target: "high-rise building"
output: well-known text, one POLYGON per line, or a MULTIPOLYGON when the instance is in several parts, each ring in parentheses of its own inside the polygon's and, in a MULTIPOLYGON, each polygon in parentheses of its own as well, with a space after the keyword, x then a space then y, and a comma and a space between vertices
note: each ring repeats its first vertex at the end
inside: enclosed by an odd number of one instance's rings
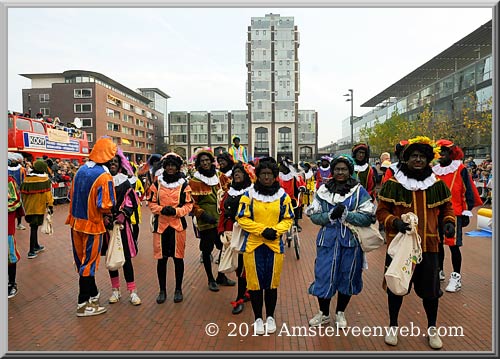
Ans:
POLYGON ((299 33, 293 17, 282 17, 278 14, 268 14, 263 17, 252 17, 248 32, 246 52, 247 78, 247 100, 249 123, 249 152, 255 157, 270 155, 274 157, 287 156, 297 161, 302 150, 299 144, 298 124, 299 120, 298 102, 300 91, 300 76, 298 55, 299 43, 299 33))
POLYGON ((293 17, 282 17, 277 14, 268 14, 263 17, 251 17, 251 24, 248 28, 245 56, 247 71, 246 94, 247 110, 188 112, 183 110, 169 113, 170 148, 176 152, 187 157, 191 157, 199 147, 210 146, 217 152, 230 146, 235 135, 240 137, 240 143, 248 148, 249 158, 268 156, 276 158, 288 155, 294 162, 315 160, 317 156, 317 112, 313 110, 299 110, 300 76, 300 68, 298 58, 299 34, 293 17))

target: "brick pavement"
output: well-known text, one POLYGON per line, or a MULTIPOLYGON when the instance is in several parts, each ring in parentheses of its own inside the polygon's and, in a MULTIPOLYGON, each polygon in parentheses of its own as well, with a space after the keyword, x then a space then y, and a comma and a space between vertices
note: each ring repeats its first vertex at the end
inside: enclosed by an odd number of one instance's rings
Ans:
MULTIPOLYGON (((133 261, 138 292, 144 304, 133 307, 124 296, 118 304, 105 304, 109 312, 95 317, 79 318, 75 315, 78 277, 73 268, 68 226, 64 225, 68 204, 55 206, 55 234, 51 236, 40 234, 40 243, 48 248, 36 258, 30 260, 26 258, 30 231, 16 231, 22 258, 18 265, 18 295, 8 301, 8 352, 41 351, 137 351, 160 352, 193 351, 302 351, 315 352, 430 351, 425 337, 400 337, 398 347, 385 346, 382 336, 367 336, 351 334, 335 336, 294 336, 280 330, 297 326, 308 328, 308 321, 318 310, 316 298, 307 294, 307 289, 313 278, 316 227, 306 217, 303 222, 301 260, 296 260, 292 251, 288 251, 285 260, 275 317, 278 325, 278 333, 268 336, 241 335, 254 320, 249 302, 241 314, 232 316, 230 303, 236 295, 236 287, 223 287, 216 293, 208 291, 206 276, 199 260, 198 240, 194 238, 191 225, 188 230, 182 303, 173 303, 174 278, 173 261, 168 262, 167 301, 159 306, 155 301, 158 290, 156 275, 156 262, 152 256, 151 235, 146 224, 141 225, 139 254, 133 261), (204 332, 208 323, 217 323, 221 332, 212 338, 204 332), (236 336, 230 336, 236 329, 236 336)), ((463 249, 463 289, 457 293, 445 293, 440 302, 438 326, 462 326, 464 335, 460 337, 443 337, 443 351, 492 351, 492 318, 493 314, 492 289, 492 238, 466 237, 463 249)), ((360 295, 353 297, 346 311, 348 326, 384 326, 388 324, 387 301, 385 292, 381 289, 384 249, 367 254, 369 267, 364 274, 364 288, 360 295)), ((426 321, 421 301, 413 292, 404 300, 400 315, 400 326, 413 324, 425 331, 426 321)), ((105 302, 111 293, 109 277, 102 262, 96 278, 102 297, 101 303, 105 302)), ((448 275, 451 271, 450 254, 446 248, 445 270, 448 275)), ((149 208, 143 205, 143 218, 149 218, 149 208)), ((467 229, 475 229, 475 220, 467 229)), ((124 279, 120 271, 123 294, 124 279)), ((336 302, 335 297, 332 301, 332 313, 336 302)), ((446 281, 441 284, 444 291, 446 281)))

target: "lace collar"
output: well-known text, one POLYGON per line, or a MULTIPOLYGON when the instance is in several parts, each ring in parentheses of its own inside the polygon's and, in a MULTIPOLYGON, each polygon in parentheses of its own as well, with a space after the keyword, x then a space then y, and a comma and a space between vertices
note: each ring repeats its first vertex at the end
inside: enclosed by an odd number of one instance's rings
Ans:
POLYGON ((194 173, 194 177, 197 179, 210 186, 213 186, 219 184, 219 178, 216 173, 214 176, 210 177, 203 175, 197 171, 194 173))
POLYGON ((256 192, 254 188, 252 187, 249 191, 249 192, 251 196, 259 201, 267 203, 273 202, 277 200, 286 193, 285 192, 283 188, 281 188, 273 195, 269 196, 260 194, 261 193, 256 192))
POLYGON ((448 166, 444 166, 444 167, 439 164, 433 166, 433 171, 436 175, 441 176, 448 175, 446 174, 453 173, 458 170, 459 167, 462 162, 459 160, 453 160, 448 166))
POLYGON ((122 173, 119 173, 114 176, 113 177, 113 182, 115 187, 120 185, 126 181, 128 181, 128 176, 122 173))
POLYGON ((176 188, 182 185, 186 181, 184 178, 180 178, 176 181, 174 182, 168 183, 165 181, 164 181, 163 177, 158 177, 158 181, 159 183, 162 187, 171 188, 176 188))
POLYGON ((310 170, 306 172, 305 173, 305 179, 308 180, 312 177, 313 177, 313 172, 314 171, 310 170))
POLYGON ((355 164, 354 167, 354 171, 357 172, 364 172, 368 167, 368 163, 363 164, 365 165, 359 165, 355 164))
POLYGON ((335 193, 335 194, 329 191, 325 184, 321 185, 317 192, 317 196, 322 199, 331 204, 334 205, 337 203, 342 202, 346 199, 352 196, 357 190, 360 185, 359 183, 352 187, 349 192, 344 195, 339 195, 341 194, 335 193))
POLYGON ((48 180, 48 174, 46 173, 38 174, 40 173, 36 173, 30 172, 32 173, 27 174, 27 176, 36 177, 34 176, 39 177, 47 177, 48 180))
POLYGON ((8 166, 8 170, 11 171, 16 171, 20 169, 22 167, 20 166, 22 165, 18 164, 15 166, 8 166))
POLYGON ((436 176, 433 173, 423 181, 419 181, 415 179, 409 178, 401 171, 399 171, 394 174, 394 178, 406 189, 411 191, 424 190, 432 186, 437 180, 436 176))
POLYGON ((230 187, 228 191, 228 195, 229 195, 233 197, 239 196, 244 194, 246 191, 253 190, 253 184, 248 187, 240 190, 237 190, 232 187, 230 187))
POLYGON ((138 178, 134 175, 132 177, 128 178, 129 182, 133 185, 137 182, 138 178))
POLYGON ((294 177, 294 173, 290 172, 288 174, 284 174, 281 172, 279 172, 279 176, 281 180, 285 181, 289 181, 290 180, 294 177))
POLYGON ((221 173, 223 173, 227 178, 231 178, 232 174, 232 169, 229 170, 225 173, 221 171, 221 173))

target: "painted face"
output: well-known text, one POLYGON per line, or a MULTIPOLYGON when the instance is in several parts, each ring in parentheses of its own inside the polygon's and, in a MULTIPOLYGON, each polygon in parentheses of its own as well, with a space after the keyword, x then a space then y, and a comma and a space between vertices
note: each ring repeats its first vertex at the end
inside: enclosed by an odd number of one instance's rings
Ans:
POLYGON ((209 170, 211 168, 212 164, 212 162, 209 156, 208 155, 202 154, 200 158, 200 165, 201 169, 205 170, 209 170))
POLYGON ((244 174, 242 170, 238 168, 233 171, 233 182, 238 183, 240 183, 244 181, 244 174))
POLYGON ((366 151, 362 149, 361 149, 356 152, 356 158, 359 162, 360 161, 364 160, 366 155, 366 151))
POLYGON ((264 186, 270 186, 275 182, 275 178, 273 173, 271 169, 270 169, 264 168, 266 169, 262 169, 259 175, 258 179, 260 183, 264 186))
POLYGON ((407 165, 410 170, 423 170, 428 164, 427 158, 426 157, 423 153, 418 150, 413 150, 415 151, 412 151, 407 162, 407 165))
POLYGON ((225 159, 221 157, 222 158, 218 158, 217 161, 220 167, 223 168, 227 167, 228 163, 229 162, 225 159))
POLYGON ((350 176, 349 169, 346 163, 342 162, 338 162, 333 169, 333 176, 336 182, 346 182, 350 176))
POLYGON ((109 170, 111 175, 114 176, 117 174, 120 168, 120 161, 117 155, 108 162, 108 168, 109 170))
POLYGON ((165 172, 170 175, 176 174, 178 171, 176 165, 172 163, 167 163, 165 166, 165 172))
POLYGON ((452 161, 450 157, 450 150, 446 147, 441 147, 440 156, 439 160, 437 161, 441 164, 439 165, 445 166, 449 165, 452 161))

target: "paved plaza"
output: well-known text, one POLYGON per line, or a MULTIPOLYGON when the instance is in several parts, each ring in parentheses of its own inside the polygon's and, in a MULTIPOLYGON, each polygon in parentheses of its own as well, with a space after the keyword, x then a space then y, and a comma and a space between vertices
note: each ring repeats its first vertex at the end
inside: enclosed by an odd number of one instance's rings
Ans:
MULTIPOLYGON (((111 291, 109 276, 102 260, 96 278, 101 294, 101 301, 109 310, 100 316, 82 318, 76 316, 78 276, 74 270, 68 226, 64 225, 68 209, 68 204, 55 206, 54 236, 39 233, 39 242, 47 248, 34 259, 27 259, 29 230, 15 232, 22 257, 18 265, 17 279, 19 291, 16 297, 8 300, 8 352, 41 351, 145 351, 150 352, 275 351, 326 352, 431 351, 423 334, 426 328, 426 318, 421 301, 413 292, 405 298, 400 314, 399 325, 420 329, 422 333, 418 336, 399 337, 399 344, 395 347, 388 346, 374 328, 388 325, 387 296, 382 288, 384 248, 367 254, 369 268, 363 273, 364 285, 363 292, 352 298, 346 313, 350 333, 337 333, 335 327, 314 333, 307 332, 308 320, 319 310, 316 298, 307 294, 307 289, 313 278, 316 233, 319 227, 311 223, 307 217, 302 220, 301 246, 301 259, 297 261, 292 250, 287 249, 275 316, 278 328, 277 332, 268 336, 252 336, 253 313, 249 302, 241 314, 232 316, 230 302, 236 298, 236 287, 222 287, 218 293, 209 291, 203 265, 199 263, 198 241, 194 236, 189 218, 183 290, 184 302, 173 303, 174 285, 173 260, 168 262, 167 301, 159 306, 155 301, 158 291, 156 264, 152 254, 152 238, 148 223, 141 224, 138 255, 133 261, 137 286, 142 305, 135 307, 128 302, 123 275, 121 270, 122 300, 116 304, 106 304, 111 291), (216 324, 219 330, 218 335, 208 336, 207 329, 212 335, 216 324)), ((462 336, 443 336, 443 351, 491 352, 493 348, 493 273, 492 260, 494 255, 491 238, 466 236, 464 240, 462 272, 464 288, 456 293, 445 293, 440 301, 438 325, 445 328, 462 327, 462 336)), ((450 251, 446 248, 445 270, 448 279, 441 284, 444 292, 451 270, 450 251)), ((142 206, 143 218, 149 219, 150 207, 142 206)), ((475 229, 475 218, 465 231, 475 229)), ((337 300, 333 298, 331 308, 333 313, 337 300)))

